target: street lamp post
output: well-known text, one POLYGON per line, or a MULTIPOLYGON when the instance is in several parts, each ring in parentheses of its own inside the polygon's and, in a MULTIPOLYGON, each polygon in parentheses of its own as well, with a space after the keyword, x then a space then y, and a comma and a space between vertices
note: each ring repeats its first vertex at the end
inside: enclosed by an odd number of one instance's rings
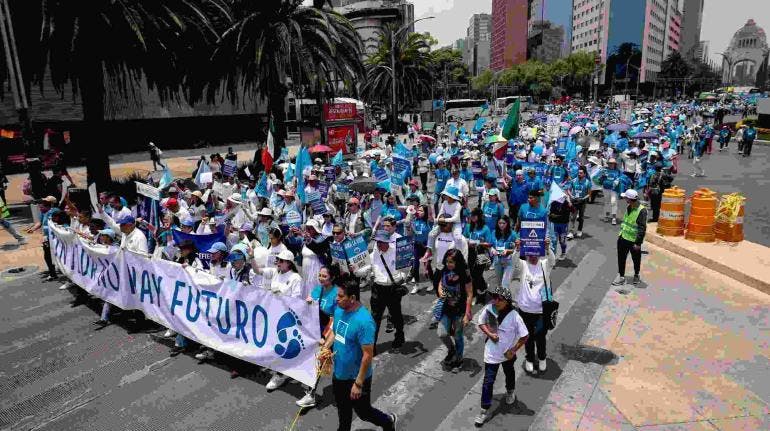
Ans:
POLYGON ((411 22, 405 24, 396 31, 391 31, 391 55, 392 101, 392 133, 397 135, 397 104, 396 81, 395 56, 396 37, 398 37, 401 33, 409 28, 414 24, 420 21, 436 18, 431 16, 409 21, 411 22))
MULTIPOLYGON (((733 60, 726 54, 722 52, 719 52, 715 54, 717 54, 722 56, 724 60, 725 61, 726 61, 728 66, 727 79, 726 79, 725 83, 729 85, 731 84, 732 76, 732 70, 733 60)), ((724 78, 724 73, 722 75, 724 78)))

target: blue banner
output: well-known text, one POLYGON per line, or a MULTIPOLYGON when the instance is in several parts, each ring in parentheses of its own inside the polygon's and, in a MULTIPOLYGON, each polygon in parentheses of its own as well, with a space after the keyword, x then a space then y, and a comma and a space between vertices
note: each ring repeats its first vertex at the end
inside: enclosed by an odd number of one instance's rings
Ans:
POLYGON ((327 198, 329 189, 329 183, 326 183, 322 182, 317 185, 317 190, 320 192, 323 199, 327 198))
POLYGON ((324 178, 327 183, 331 183, 335 181, 336 177, 336 171, 335 167, 324 167, 324 178))
POLYGON ((177 245, 186 240, 192 241, 195 245, 198 251, 197 256, 203 265, 205 269, 209 269, 209 263, 211 256, 208 251, 215 242, 225 242, 224 228, 219 226, 216 233, 203 235, 186 233, 175 229, 172 230, 173 240, 177 245))
POLYGON ((545 248, 546 228, 547 224, 545 219, 540 219, 538 220, 522 220, 520 223, 520 238, 521 244, 520 254, 522 257, 531 256, 545 256, 545 248))
POLYGON ((407 236, 405 237, 401 237, 396 240, 396 269, 411 268, 414 263, 414 236, 407 236))
POLYGON ((392 158, 393 162, 393 170, 392 181, 397 185, 404 185, 406 178, 410 176, 412 169, 411 162, 404 158, 395 156, 392 158))
POLYGON ((380 167, 376 167, 372 172, 375 179, 380 182, 384 181, 390 179, 386 170, 380 167))

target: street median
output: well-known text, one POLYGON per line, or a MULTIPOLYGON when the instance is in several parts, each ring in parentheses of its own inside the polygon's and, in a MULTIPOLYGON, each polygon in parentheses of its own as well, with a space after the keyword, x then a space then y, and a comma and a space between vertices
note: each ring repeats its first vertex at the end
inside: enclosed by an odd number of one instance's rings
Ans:
POLYGON ((765 293, 770 295, 770 282, 767 277, 767 272, 770 267, 770 248, 744 240, 738 243, 715 242, 711 243, 693 242, 681 237, 662 236, 656 232, 657 228, 657 223, 649 223, 647 229, 646 241, 657 246, 679 255, 765 293))

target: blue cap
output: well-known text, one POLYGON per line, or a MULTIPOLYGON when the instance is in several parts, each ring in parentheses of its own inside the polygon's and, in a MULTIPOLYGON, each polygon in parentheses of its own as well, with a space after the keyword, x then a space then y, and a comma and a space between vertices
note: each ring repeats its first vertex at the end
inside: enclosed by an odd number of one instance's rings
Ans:
POLYGON ((185 218, 180 222, 182 226, 190 227, 194 227, 195 226, 195 222, 193 219, 189 218, 185 218))
POLYGON ((236 250, 231 253, 230 254, 227 259, 228 262, 231 262, 239 260, 245 260, 245 254, 240 251, 240 250, 236 250))
POLYGON ((99 230, 98 233, 100 235, 105 235, 110 237, 114 239, 116 239, 118 235, 114 230, 107 228, 108 229, 99 230))
POLYGON ((131 215, 127 215, 123 217, 116 221, 118 225, 119 224, 131 224, 135 223, 135 218, 131 215))
POLYGON ((216 242, 211 245, 207 252, 210 253, 220 252, 227 253, 228 250, 226 245, 222 242, 216 242))
POLYGON ((380 242, 390 242, 391 235, 386 231, 378 231, 375 236, 375 241, 380 242))

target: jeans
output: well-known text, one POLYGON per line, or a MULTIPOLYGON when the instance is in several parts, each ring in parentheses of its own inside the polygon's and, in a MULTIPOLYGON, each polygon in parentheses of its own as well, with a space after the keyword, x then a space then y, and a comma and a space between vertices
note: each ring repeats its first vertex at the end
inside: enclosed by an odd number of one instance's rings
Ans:
POLYGON ((561 247, 562 253, 566 253, 567 245, 567 241, 568 223, 552 223, 553 228, 551 231, 551 247, 555 254, 557 247, 557 240, 561 247))
POLYGON ((702 157, 700 157, 696 155, 693 160, 693 175, 697 175, 701 176, 705 175, 705 170, 703 169, 702 162, 702 157))
POLYGON ((401 296, 394 291, 395 287, 376 284, 373 284, 370 302, 372 315, 376 325, 374 342, 375 350, 381 323, 385 309, 388 309, 390 318, 395 328, 395 340, 403 340, 404 336, 404 320, 401 309, 401 296))
POLYGON ((494 384, 501 364, 505 375, 505 385, 507 391, 513 391, 515 388, 515 373, 514 364, 516 359, 515 355, 513 358, 505 362, 492 364, 488 363, 484 363, 484 374, 481 398, 481 408, 486 409, 491 408, 494 384))
POLYGON ((25 238, 21 235, 20 235, 9 221, 3 218, 0 218, 0 226, 1 226, 11 235, 19 242, 21 242, 25 238))
POLYGON ((518 221, 518 213, 521 206, 521 204, 509 204, 509 214, 508 214, 511 220, 511 227, 515 226, 517 221, 518 221))
POLYGON ((540 360, 546 360, 546 331, 545 324, 542 313, 535 314, 518 311, 529 333, 529 336, 525 344, 526 361, 534 363, 536 358, 540 360))
POLYGON ((394 430, 393 424, 389 416, 371 405, 371 390, 372 378, 370 377, 363 382, 361 397, 356 400, 350 399, 350 392, 355 380, 340 380, 333 378, 332 383, 333 391, 338 413, 339 424, 338 431, 350 431, 352 423, 352 413, 354 409, 360 419, 378 426, 385 430, 394 430))
POLYGON ((578 226, 577 231, 583 231, 584 216, 586 205, 585 199, 580 201, 576 201, 573 203, 573 207, 572 211, 570 215, 570 231, 573 231, 575 226, 576 220, 578 226))
POLYGON ((50 276, 55 278, 57 275, 55 267, 52 259, 50 245, 49 241, 44 241, 42 246, 43 248, 43 256, 50 276))
POLYGON ((618 210, 618 195, 616 191, 612 190, 605 189, 603 190, 604 198, 604 211, 606 216, 608 217, 612 216, 613 218, 616 217, 618 210))
POLYGON ((100 316, 100 320, 107 322, 109 319, 111 308, 110 304, 108 302, 104 301, 101 314, 100 316))
POLYGON ((743 155, 745 156, 749 156, 751 155, 751 151, 753 144, 753 140, 746 140, 743 145, 743 155))
MULTIPOLYGON (((511 289, 511 285, 512 281, 514 275, 515 267, 512 261, 512 257, 508 257, 504 262, 498 257, 496 257, 494 263, 494 269, 497 276, 497 279, 502 288, 511 289)), ((512 294, 514 292, 511 290, 512 294)))
POLYGON ((450 355, 454 354, 455 358, 462 359, 464 352, 464 329, 462 323, 464 315, 454 316, 449 316, 444 313, 441 318, 437 331, 439 337, 447 348, 450 355))
MULTIPOLYGON (((415 242, 414 245, 414 255, 415 257, 412 269, 411 276, 414 278, 415 282, 419 282, 420 264, 420 259, 423 257, 427 250, 427 247, 421 243, 415 242)), ((430 268, 428 276, 432 278, 430 268)))
POLYGON ((627 240, 619 236, 617 242, 618 272, 621 277, 625 275, 625 269, 627 257, 630 251, 634 268, 634 275, 638 276, 640 272, 641 258, 641 248, 634 250, 634 243, 627 240))
POLYGON ((662 190, 661 193, 650 193, 650 202, 652 213, 652 218, 649 222, 658 222, 662 200, 662 190))

